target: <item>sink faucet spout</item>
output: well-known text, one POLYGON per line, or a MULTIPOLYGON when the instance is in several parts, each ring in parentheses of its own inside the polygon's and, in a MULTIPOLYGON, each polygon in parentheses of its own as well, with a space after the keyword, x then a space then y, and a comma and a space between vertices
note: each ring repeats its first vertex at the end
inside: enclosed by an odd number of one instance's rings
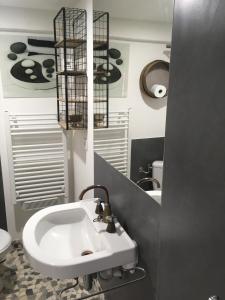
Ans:
MULTIPOLYGON (((106 196, 104 202, 104 209, 102 218, 105 223, 108 223, 107 229, 106 230, 111 233, 117 232, 116 231, 115 224, 114 224, 111 207, 109 200, 109 193, 106 187, 102 185, 91 185, 82 191, 79 197, 79 200, 82 200, 86 192, 93 189, 102 189, 105 193, 106 196)), ((97 205, 96 211, 98 207, 98 211, 99 209, 99 202, 97 205)))

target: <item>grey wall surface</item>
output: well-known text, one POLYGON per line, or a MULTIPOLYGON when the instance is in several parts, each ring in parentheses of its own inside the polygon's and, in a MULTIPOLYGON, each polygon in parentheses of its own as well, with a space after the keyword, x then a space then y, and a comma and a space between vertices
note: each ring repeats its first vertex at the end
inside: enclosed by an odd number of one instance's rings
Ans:
MULTIPOLYGON (((164 137, 158 137, 158 138, 136 139, 132 140, 131 143, 131 156, 130 179, 135 182, 140 179, 146 177, 145 174, 141 173, 138 171, 141 166, 145 169, 147 169, 147 165, 150 163, 151 165, 153 161, 158 160, 163 160, 164 148, 164 137)), ((152 184, 147 183, 147 185, 145 189, 146 190, 152 189, 152 184)), ((149 176, 153 175, 150 172, 149 176)))
POLYGON ((176 0, 172 44, 172 54, 170 68, 170 85, 168 99, 165 149, 164 158, 164 178, 161 221, 160 228, 161 247, 160 255, 159 300, 208 300, 211 295, 219 295, 221 300, 225 299, 225 173, 225 15, 225 0, 200 0, 194 1, 176 0))
POLYGON ((2 175, 1 162, 0 165, 0 228, 7 230, 6 216, 5 211, 4 193, 3 186, 2 175))
MULTIPOLYGON (((141 189, 115 169, 99 156, 95 153, 95 184, 103 184, 108 188, 113 211, 118 218, 121 224, 129 234, 138 244, 140 265, 142 265, 148 270, 148 278, 140 282, 126 288, 123 288, 107 295, 107 299, 114 300, 138 300, 154 300, 155 298, 158 256, 159 247, 158 232, 159 220, 160 206, 141 189)), ((96 189, 95 196, 101 196, 100 191, 96 189)))

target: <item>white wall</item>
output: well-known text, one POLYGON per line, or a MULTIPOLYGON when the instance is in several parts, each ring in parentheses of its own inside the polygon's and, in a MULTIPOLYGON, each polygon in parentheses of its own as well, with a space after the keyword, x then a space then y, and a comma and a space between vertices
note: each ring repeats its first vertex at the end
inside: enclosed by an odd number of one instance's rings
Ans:
POLYGON ((28 32, 32 31, 41 32, 39 31, 49 32, 53 32, 53 19, 57 11, 50 11, 40 10, 21 8, 17 8, 0 6, 0 27, 1 31, 5 29, 8 31, 10 30, 13 32, 21 30, 28 31, 28 32))
MULTIPOLYGON (((88 39, 89 56, 88 63, 88 90, 89 94, 88 117, 88 130, 85 132, 69 132, 67 140, 69 145, 71 146, 69 155, 70 163, 69 162, 70 170, 69 178, 70 188, 70 201, 77 199, 79 194, 84 187, 93 184, 94 180, 93 159, 93 109, 92 105, 93 97, 92 98, 93 88, 92 38, 92 34, 89 30, 88 39)), ((0 34, 24 34, 29 33, 53 34, 53 17, 56 15, 56 11, 27 9, 8 7, 0 7, 0 34)), ((6 210, 8 227, 9 231, 14 238, 20 237, 23 226, 32 213, 24 211, 18 206, 14 206, 12 203, 10 187, 6 184, 9 179, 9 173, 7 162, 7 157, 3 125, 0 134, 1 142, 1 159, 3 163, 3 177, 5 193, 6 210)), ((1 112, 7 110, 14 113, 57 113, 56 98, 11 98, 9 99, 3 98, 1 90, 0 95, 1 104, 0 107, 1 112)), ((92 1, 86 0, 74 0, 74 7, 81 8, 86 8, 88 17, 88 26, 92 28, 92 1)))
POLYGON ((123 110, 130 109, 129 135, 131 140, 132 139, 155 137, 164 136, 165 132, 166 107, 167 99, 152 99, 141 93, 139 85, 140 74, 145 66, 152 61, 158 59, 168 60, 167 56, 163 52, 165 49, 165 44, 144 43, 130 42, 130 53, 129 62, 128 81, 127 98, 110 98, 110 110, 123 110))
MULTIPOLYGON (((74 168, 74 193, 75 199, 78 199, 80 192, 86 187, 94 184, 94 161, 93 138, 93 12, 92 1, 88 1, 81 0, 81 6, 87 10, 87 65, 88 87, 88 127, 87 131, 74 131, 73 142, 74 168)), ((85 197, 93 197, 93 191, 89 191, 85 197)))
POLYGON ((168 57, 164 52, 169 52, 165 45, 171 41, 171 32, 172 28, 171 24, 167 24, 125 20, 111 19, 110 26, 110 32, 111 40, 129 44, 130 51, 129 58, 127 97, 125 98, 110 98, 110 110, 130 109, 130 120, 129 133, 130 139, 144 138, 164 136, 165 132, 166 107, 167 99, 160 100, 152 99, 141 93, 139 85, 140 74, 145 66, 152 61, 158 59, 169 61, 168 57))
POLYGON ((110 38, 117 38, 122 40, 126 40, 128 39, 133 40, 146 41, 156 43, 165 43, 170 42, 171 38, 171 24, 167 23, 140 21, 128 20, 124 19, 112 18, 110 20, 110 38))

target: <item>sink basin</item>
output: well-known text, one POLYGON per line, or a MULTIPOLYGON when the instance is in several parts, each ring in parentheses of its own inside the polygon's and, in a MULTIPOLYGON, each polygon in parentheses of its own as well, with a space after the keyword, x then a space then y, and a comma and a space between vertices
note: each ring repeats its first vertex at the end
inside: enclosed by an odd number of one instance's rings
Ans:
POLYGON ((162 191, 160 190, 149 190, 151 191, 146 191, 147 194, 152 198, 160 205, 161 205, 161 199, 162 191))
POLYGON ((46 208, 36 213, 29 219, 24 228, 23 233, 23 242, 26 255, 33 268, 44 275, 61 279, 72 278, 120 266, 127 268, 133 268, 137 261, 137 255, 136 244, 128 235, 122 227, 119 222, 116 222, 116 233, 110 233, 106 232, 107 223, 92 222, 97 216, 95 213, 96 199, 89 199, 67 204, 58 205, 46 208))

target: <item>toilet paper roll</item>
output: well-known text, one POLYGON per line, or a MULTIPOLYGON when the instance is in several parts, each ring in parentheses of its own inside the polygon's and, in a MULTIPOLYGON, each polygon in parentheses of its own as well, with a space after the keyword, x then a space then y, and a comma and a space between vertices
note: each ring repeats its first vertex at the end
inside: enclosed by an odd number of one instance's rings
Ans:
POLYGON ((155 84, 151 87, 151 91, 150 89, 151 93, 155 96, 154 97, 158 98, 162 98, 165 97, 165 96, 167 92, 167 90, 165 86, 157 84, 155 84))

